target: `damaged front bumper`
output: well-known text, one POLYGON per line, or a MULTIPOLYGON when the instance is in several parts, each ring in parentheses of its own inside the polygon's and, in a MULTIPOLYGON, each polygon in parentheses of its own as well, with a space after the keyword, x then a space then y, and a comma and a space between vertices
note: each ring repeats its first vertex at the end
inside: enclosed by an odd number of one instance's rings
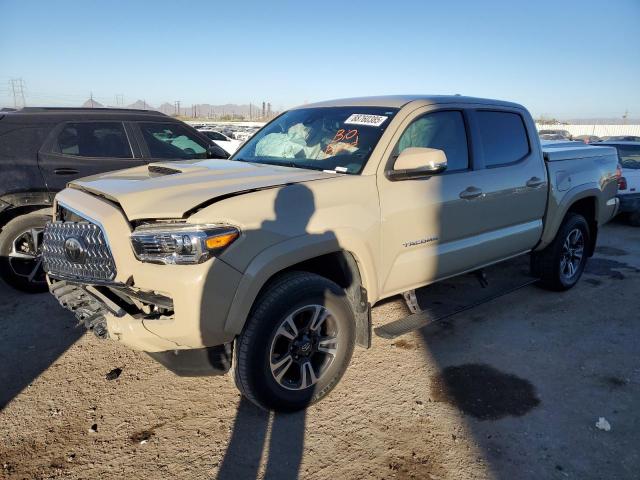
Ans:
MULTIPOLYGON (((128 316, 139 319, 154 319, 173 314, 173 304, 170 298, 150 292, 137 291, 125 285, 112 284, 96 285, 87 285, 49 277, 49 290, 63 307, 73 312, 79 322, 101 339, 109 338, 109 330, 107 326, 107 317, 122 318, 128 316)), ((183 350, 175 349, 146 353, 175 374, 182 376, 197 376, 222 375, 228 372, 232 363, 232 350, 233 342, 210 347, 183 350)))

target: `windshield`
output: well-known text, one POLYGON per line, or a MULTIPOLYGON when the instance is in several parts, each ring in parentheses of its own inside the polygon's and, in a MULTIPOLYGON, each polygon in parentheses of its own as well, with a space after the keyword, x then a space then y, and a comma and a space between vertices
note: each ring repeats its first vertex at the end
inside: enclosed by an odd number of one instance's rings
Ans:
POLYGON ((270 123, 244 144, 231 160, 278 165, 308 169, 333 171, 354 174, 360 173, 384 131, 398 109, 375 107, 320 107, 293 110, 286 112, 270 123))

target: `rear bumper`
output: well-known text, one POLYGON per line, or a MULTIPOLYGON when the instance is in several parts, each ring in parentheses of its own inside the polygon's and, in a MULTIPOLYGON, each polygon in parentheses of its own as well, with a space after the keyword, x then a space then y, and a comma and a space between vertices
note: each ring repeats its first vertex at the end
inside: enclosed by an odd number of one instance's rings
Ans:
POLYGON ((640 211, 640 193, 635 194, 619 194, 617 197, 619 201, 619 213, 627 213, 631 212, 640 211))

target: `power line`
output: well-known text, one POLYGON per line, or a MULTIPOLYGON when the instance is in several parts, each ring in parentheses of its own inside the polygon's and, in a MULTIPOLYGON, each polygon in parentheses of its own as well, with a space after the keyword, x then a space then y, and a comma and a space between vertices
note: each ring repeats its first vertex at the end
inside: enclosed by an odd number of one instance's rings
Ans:
POLYGON ((13 97, 14 108, 18 108, 19 103, 21 107, 26 107, 26 103, 24 91, 25 89, 25 81, 21 78, 11 78, 9 82, 13 97))

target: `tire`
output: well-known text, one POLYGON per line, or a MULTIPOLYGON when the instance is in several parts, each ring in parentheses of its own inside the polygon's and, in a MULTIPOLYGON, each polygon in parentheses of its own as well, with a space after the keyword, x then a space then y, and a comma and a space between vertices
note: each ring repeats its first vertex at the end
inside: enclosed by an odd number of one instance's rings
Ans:
POLYGON ((587 222, 583 216, 575 213, 568 213, 565 219, 552 243, 540 252, 531 255, 531 269, 533 274, 540 277, 539 285, 546 289, 554 291, 564 291, 573 287, 579 280, 584 270, 587 260, 590 241, 590 230, 587 222), (575 244, 573 242, 580 239, 582 240, 575 244), (579 260, 576 258, 580 255, 579 260))
POLYGON ((628 219, 630 225, 638 227, 639 225, 640 227, 640 211, 636 211, 629 214, 628 219))
POLYGON ((44 273, 41 264, 39 244, 42 236, 42 230, 46 222, 50 221, 51 217, 45 214, 40 210, 14 218, 4 226, 0 232, 0 276, 6 283, 15 288, 28 293, 38 293, 47 291, 48 289, 44 273), (36 240, 35 246, 32 239, 35 234, 36 240))
POLYGON ((355 342, 355 320, 351 305, 343 289, 331 281, 318 275, 304 272, 289 272, 279 277, 270 284, 257 300, 242 332, 236 340, 234 374, 237 387, 244 396, 263 409, 279 411, 294 411, 303 409, 325 397, 338 383, 350 362, 355 342), (298 335, 293 335, 292 322, 298 335))

